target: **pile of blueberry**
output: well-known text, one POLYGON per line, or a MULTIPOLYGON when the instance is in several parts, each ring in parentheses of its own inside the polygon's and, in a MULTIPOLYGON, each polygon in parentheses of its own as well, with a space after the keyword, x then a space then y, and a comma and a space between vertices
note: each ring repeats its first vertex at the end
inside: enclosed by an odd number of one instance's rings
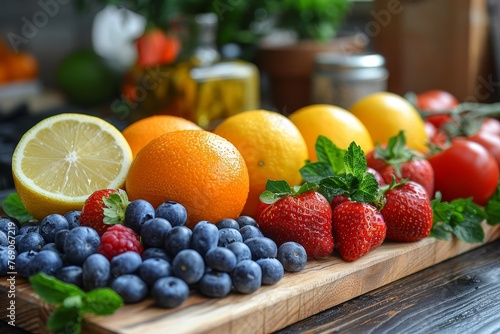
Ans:
POLYGON ((135 303, 151 296, 158 306, 170 308, 180 305, 188 298, 191 291, 198 291, 207 297, 220 298, 232 293, 250 294, 256 291, 263 285, 272 285, 281 280, 285 272, 297 272, 305 267, 308 258, 304 249, 299 243, 290 242, 277 246, 275 242, 263 235, 254 219, 248 216, 241 216, 236 219, 223 219, 215 223, 200 221, 191 229, 186 226, 187 212, 181 204, 169 201, 152 210, 144 210, 148 205, 141 200, 131 201, 125 213, 125 224, 110 228, 101 237, 93 228, 79 224, 80 211, 71 211, 64 215, 51 214, 39 222, 30 222, 19 225, 16 220, 8 217, 0 217, 0 276, 15 273, 26 278, 39 272, 51 275, 65 282, 74 284, 86 291, 101 287, 110 287, 122 297, 125 303, 135 303), (134 243, 123 242, 123 233, 134 234, 139 245, 126 246, 134 243), (103 245, 105 236, 107 244, 103 245))

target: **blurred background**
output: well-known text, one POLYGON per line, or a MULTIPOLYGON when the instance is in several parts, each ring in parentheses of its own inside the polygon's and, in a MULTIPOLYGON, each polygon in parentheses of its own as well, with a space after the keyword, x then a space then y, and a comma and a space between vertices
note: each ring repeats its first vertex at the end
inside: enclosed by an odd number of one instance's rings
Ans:
POLYGON ((305 105, 315 103, 331 103, 347 108, 355 100, 373 91, 388 90, 401 95, 439 89, 452 93, 459 101, 482 102, 499 102, 500 80, 500 0, 182 0, 38 0, 5 0, 0 2, 0 171, 0 189, 10 187, 10 160, 13 148, 22 134, 41 118, 51 114, 68 111, 97 114, 110 120, 120 128, 139 118, 158 113, 172 113, 191 119, 208 129, 228 115, 248 109, 263 108, 288 114, 305 105), (200 18, 202 13, 212 13, 200 18))

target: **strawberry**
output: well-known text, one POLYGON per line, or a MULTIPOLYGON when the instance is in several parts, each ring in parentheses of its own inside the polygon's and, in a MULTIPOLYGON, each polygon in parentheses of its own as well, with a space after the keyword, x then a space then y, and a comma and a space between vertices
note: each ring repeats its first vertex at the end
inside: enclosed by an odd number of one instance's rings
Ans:
POLYGON ((385 203, 381 211, 387 226, 387 233, 386 238, 390 240, 404 242, 410 242, 417 241, 429 236, 433 223, 433 213, 430 201, 424 188, 418 183, 412 181, 404 182, 398 183, 392 182, 385 191, 385 203))
POLYGON ((372 251, 376 248, 384 241, 386 234, 386 225, 382 215, 372 204, 355 202, 350 200, 347 200, 338 205, 333 212, 333 235, 335 242, 335 248, 345 261, 353 261, 372 251))
POLYGON ((120 189, 104 189, 96 191, 89 196, 84 203, 80 216, 80 225, 91 227, 97 231, 100 236, 111 226, 115 224, 122 224, 124 220, 125 210, 129 202, 125 191, 120 189))
POLYGON ((424 187, 429 197, 432 198, 434 190, 434 171, 430 163, 418 152, 407 147, 403 130, 398 135, 390 139, 386 147, 378 145, 375 149, 366 155, 368 168, 369 166, 379 172, 386 184, 390 184, 392 179, 394 175, 397 181, 407 178, 420 184, 424 187))
POLYGON ((332 252, 334 243, 331 231, 332 212, 328 200, 307 183, 296 189, 292 189, 286 181, 275 181, 269 180, 266 186, 267 190, 261 195, 261 201, 265 203, 260 208, 261 211, 258 217, 258 224, 263 234, 276 242, 278 246, 286 242, 291 241, 297 242, 305 248, 308 258, 320 258, 329 256, 332 252))

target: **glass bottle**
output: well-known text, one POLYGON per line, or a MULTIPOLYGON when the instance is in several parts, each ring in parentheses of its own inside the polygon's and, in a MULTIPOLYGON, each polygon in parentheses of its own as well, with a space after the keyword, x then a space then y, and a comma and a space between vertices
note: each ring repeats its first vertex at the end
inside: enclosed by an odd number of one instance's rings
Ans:
POLYGON ((144 76, 155 74, 155 78, 158 84, 144 94, 144 98, 137 102, 138 106, 137 111, 141 118, 153 114, 169 114, 183 117, 192 121, 199 125, 204 129, 211 130, 224 119, 239 112, 259 108, 259 75, 257 67, 251 63, 235 59, 221 59, 221 55, 216 46, 217 15, 211 13, 197 15, 194 19, 194 28, 183 38, 183 51, 179 56, 177 62, 154 69, 142 69, 142 82, 154 82, 154 79, 146 80, 144 76))

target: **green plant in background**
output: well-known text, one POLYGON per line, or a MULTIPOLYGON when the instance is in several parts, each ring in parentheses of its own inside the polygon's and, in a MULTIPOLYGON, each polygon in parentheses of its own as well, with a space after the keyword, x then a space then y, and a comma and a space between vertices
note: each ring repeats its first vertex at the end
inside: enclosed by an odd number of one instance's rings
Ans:
POLYGON ((166 30, 170 21, 181 16, 191 16, 201 13, 213 12, 219 17, 217 40, 219 46, 231 43, 235 43, 241 46, 244 53, 243 58, 253 58, 259 39, 267 35, 277 28, 286 29, 294 32, 298 39, 311 39, 317 41, 326 41, 335 37, 339 27, 351 6, 352 0, 195 0, 77 0, 76 3, 79 8, 85 8, 94 3, 124 7, 144 16, 147 20, 148 27, 159 27, 166 30))

